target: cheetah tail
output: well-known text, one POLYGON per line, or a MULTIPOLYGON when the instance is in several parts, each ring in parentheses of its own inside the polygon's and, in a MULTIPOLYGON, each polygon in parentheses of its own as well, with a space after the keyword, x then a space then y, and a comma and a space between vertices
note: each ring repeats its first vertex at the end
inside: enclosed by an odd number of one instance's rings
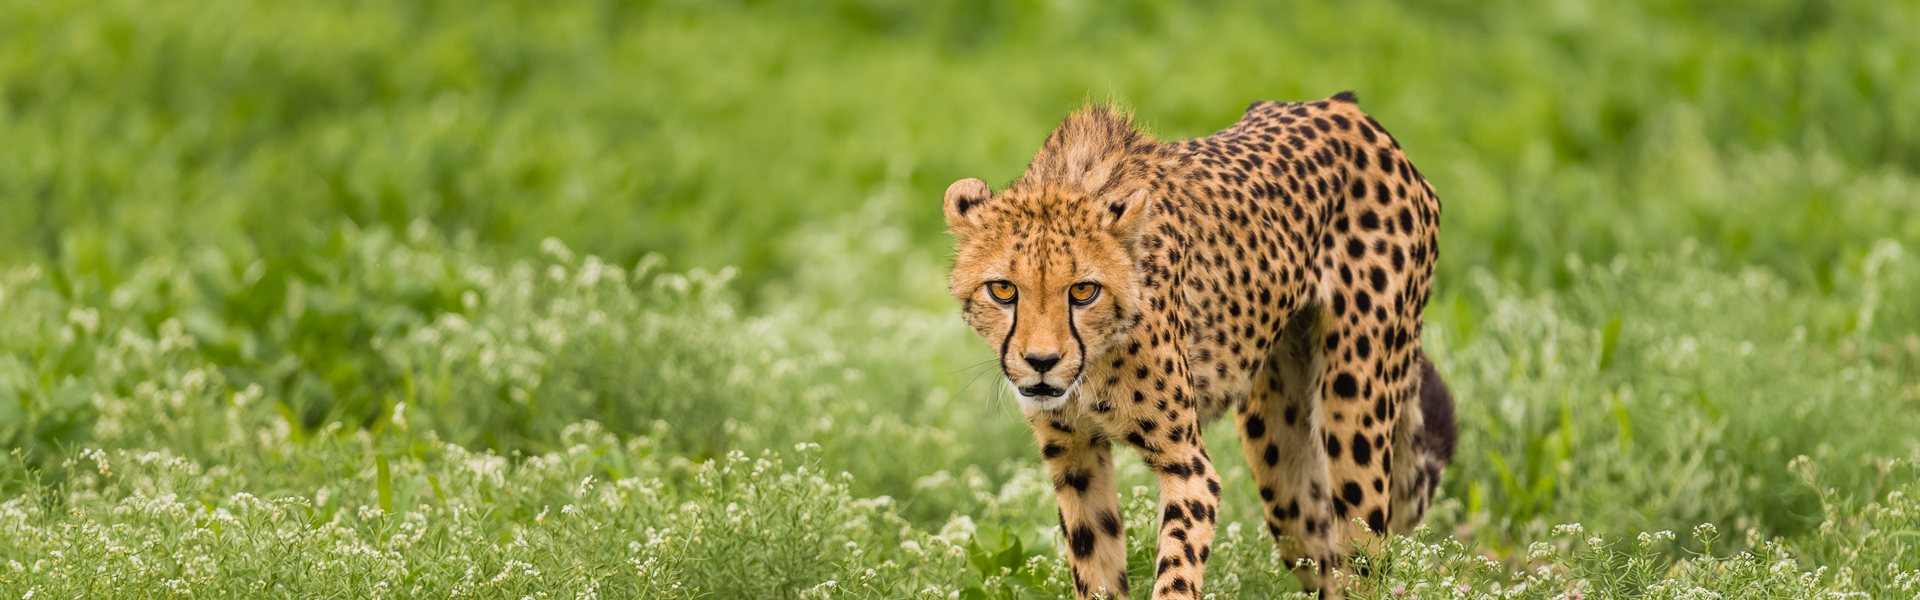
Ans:
POLYGON ((1454 400, 1433 363, 1423 353, 1420 357, 1421 375, 1422 379, 1419 394, 1420 407, 1423 417, 1425 438, 1429 441, 1426 450, 1429 457, 1442 465, 1450 464, 1458 437, 1454 400))

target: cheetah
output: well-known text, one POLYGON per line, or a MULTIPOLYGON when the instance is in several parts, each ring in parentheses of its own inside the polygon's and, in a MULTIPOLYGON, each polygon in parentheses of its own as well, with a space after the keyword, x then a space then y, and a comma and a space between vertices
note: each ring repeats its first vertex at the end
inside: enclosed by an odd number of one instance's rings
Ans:
POLYGON ((997 351, 998 362, 1034 432, 1054 487, 1077 598, 1129 596, 1123 526, 1112 464, 1112 440, 1132 446, 1155 473, 1160 491, 1154 598, 1199 598, 1223 486, 1201 441, 1201 429, 1233 408, 1271 535, 1305 588, 1329 592, 1329 577, 1361 536, 1411 530, 1423 517, 1454 444, 1453 402, 1419 344, 1437 249, 1439 200, 1394 139, 1345 92, 1325 100, 1300 103, 1254 102, 1239 122, 1209 137, 1162 144, 1136 127, 1130 114, 1110 107, 1082 108, 1050 134, 1021 177, 997 194, 979 178, 956 181, 944 192, 944 214, 957 246, 949 284, 970 327, 997 351))

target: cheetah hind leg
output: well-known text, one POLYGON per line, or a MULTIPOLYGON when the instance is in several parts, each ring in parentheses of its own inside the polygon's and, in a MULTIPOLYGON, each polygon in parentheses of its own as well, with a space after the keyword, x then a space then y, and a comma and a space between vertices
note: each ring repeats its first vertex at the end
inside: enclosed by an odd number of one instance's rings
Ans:
POLYGON ((1325 577, 1339 566, 1330 504, 1328 463, 1321 437, 1320 378, 1325 366, 1320 342, 1325 309, 1316 305, 1297 312, 1282 331, 1272 353, 1254 377, 1253 386, 1237 416, 1243 446, 1264 506, 1264 521, 1282 556, 1307 591, 1322 591, 1325 577), (1301 559, 1312 559, 1311 566, 1303 566, 1301 559))
POLYGON ((1395 428, 1394 441, 1392 532, 1407 533, 1419 526, 1431 504, 1432 496, 1438 488, 1443 471, 1450 464, 1458 432, 1454 417, 1454 401, 1433 364, 1425 355, 1421 354, 1418 359, 1420 371, 1418 402, 1412 403, 1401 414, 1395 428))

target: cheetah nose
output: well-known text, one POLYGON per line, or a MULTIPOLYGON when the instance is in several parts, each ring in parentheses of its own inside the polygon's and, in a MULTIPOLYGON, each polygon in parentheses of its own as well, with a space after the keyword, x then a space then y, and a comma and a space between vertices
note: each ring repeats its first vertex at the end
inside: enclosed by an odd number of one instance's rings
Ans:
POLYGON ((1045 373, 1054 366, 1059 363, 1061 357, 1057 354, 1053 354, 1045 356, 1038 356, 1030 354, 1024 357, 1026 362, 1039 373, 1045 373))

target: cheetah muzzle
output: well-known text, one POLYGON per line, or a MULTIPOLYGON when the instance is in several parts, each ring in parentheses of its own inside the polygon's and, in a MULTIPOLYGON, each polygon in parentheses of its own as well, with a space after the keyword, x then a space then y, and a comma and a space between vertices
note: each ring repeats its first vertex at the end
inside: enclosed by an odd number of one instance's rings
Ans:
POLYGON ((1411 529, 1422 520, 1454 446, 1453 403, 1432 364, 1420 352, 1420 332, 1436 256, 1440 201, 1391 137, 1346 94, 1305 103, 1255 102, 1238 123, 1209 137, 1162 144, 1140 131, 1126 114, 1099 106, 1072 114, 1048 137, 1021 177, 997 193, 977 178, 957 181, 944 194, 945 219, 958 244, 949 284, 967 322, 991 347, 1037 438, 1054 485, 1077 597, 1129 595, 1124 532, 1112 464, 1113 440, 1133 447, 1156 475, 1160 490, 1157 560, 1150 596, 1199 598, 1218 514, 1222 484, 1201 441, 1201 429, 1232 409, 1263 505, 1266 527, 1306 588, 1339 593, 1328 580, 1358 538, 1411 529))

